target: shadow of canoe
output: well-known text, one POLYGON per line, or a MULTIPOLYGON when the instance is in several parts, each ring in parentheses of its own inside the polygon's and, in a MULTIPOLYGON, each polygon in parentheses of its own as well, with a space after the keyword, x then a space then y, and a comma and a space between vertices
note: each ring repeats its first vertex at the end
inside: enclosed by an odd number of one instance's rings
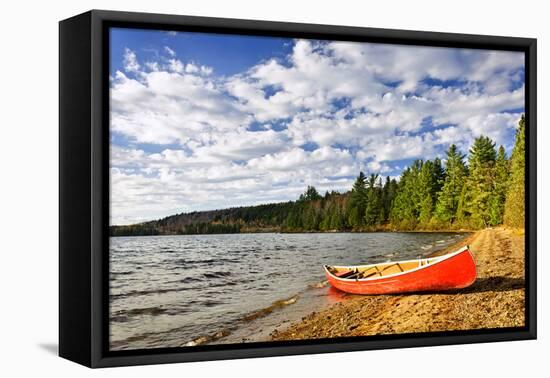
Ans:
POLYGON ((494 292, 502 292, 516 290, 525 288, 525 282, 524 278, 514 278, 498 276, 496 277, 488 277, 478 278, 472 285, 468 287, 463 289, 447 291, 446 293, 451 293, 464 294, 471 293, 494 292))

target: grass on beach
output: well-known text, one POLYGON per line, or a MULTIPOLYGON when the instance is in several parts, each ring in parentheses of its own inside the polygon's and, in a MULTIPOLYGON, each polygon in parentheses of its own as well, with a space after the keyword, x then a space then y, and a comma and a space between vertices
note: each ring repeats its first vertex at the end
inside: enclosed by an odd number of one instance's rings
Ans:
POLYGON ((425 332, 511 327, 520 327, 525 325, 524 235, 522 231, 503 228, 479 230, 458 243, 438 252, 438 254, 448 253, 464 245, 469 244, 476 260, 478 278, 473 285, 465 289, 447 292, 398 295, 359 296, 349 295, 347 300, 337 303, 325 310, 308 314, 302 321, 284 329, 276 329, 271 334, 272 340, 290 340, 425 332))

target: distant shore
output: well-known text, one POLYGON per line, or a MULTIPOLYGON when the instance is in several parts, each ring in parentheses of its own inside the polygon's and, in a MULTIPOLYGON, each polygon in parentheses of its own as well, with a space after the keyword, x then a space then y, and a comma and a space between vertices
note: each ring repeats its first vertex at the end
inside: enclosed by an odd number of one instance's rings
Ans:
MULTIPOLYGON (((195 235, 221 235, 244 234, 260 234, 271 233, 294 234, 315 234, 319 233, 323 234, 346 233, 465 233, 476 232, 476 230, 462 228, 444 229, 446 228, 420 229, 397 229, 386 227, 381 227, 377 228, 356 230, 352 229, 330 230, 300 230, 292 231, 270 228, 245 229, 238 232, 200 233, 174 233, 142 234, 123 234, 111 235, 111 237, 122 237, 145 236, 172 236, 195 235)), ((118 228, 122 226, 114 226, 118 228)))
POLYGON ((346 300, 335 304, 327 309, 307 315, 299 322, 286 327, 282 326, 272 331, 270 336, 272 340, 289 340, 410 333, 509 327, 520 327, 525 325, 524 237, 523 230, 515 230, 503 228, 490 228, 475 232, 464 239, 437 252, 438 255, 447 253, 469 243, 476 261, 478 277, 473 285, 465 289, 447 292, 424 294, 365 296, 349 295, 346 300))

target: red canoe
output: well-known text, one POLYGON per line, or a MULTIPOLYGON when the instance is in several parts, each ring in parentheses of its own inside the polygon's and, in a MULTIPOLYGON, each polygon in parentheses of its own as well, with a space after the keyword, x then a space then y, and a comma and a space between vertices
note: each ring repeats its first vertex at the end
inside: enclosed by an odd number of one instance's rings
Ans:
POLYGON ((358 294, 384 294, 457 289, 464 288, 472 284, 476 279, 476 265, 469 247, 465 246, 458 251, 441 256, 422 259, 383 263, 359 266, 324 266, 327 279, 332 286, 347 293, 358 294))

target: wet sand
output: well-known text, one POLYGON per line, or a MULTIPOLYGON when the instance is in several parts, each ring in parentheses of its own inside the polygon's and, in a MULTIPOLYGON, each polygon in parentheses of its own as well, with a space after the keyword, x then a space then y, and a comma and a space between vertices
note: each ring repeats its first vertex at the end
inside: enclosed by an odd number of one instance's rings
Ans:
POLYGON ((472 286, 461 290, 437 293, 421 293, 415 294, 366 296, 348 295, 344 301, 335 304, 327 309, 307 315, 298 323, 276 329, 270 334, 271 340, 290 340, 406 333, 510 327, 519 327, 524 325, 525 290, 524 277, 524 235, 522 231, 499 228, 478 231, 454 245, 448 247, 437 253, 442 254, 456 250, 465 244, 469 244, 476 260, 478 278, 472 286))

